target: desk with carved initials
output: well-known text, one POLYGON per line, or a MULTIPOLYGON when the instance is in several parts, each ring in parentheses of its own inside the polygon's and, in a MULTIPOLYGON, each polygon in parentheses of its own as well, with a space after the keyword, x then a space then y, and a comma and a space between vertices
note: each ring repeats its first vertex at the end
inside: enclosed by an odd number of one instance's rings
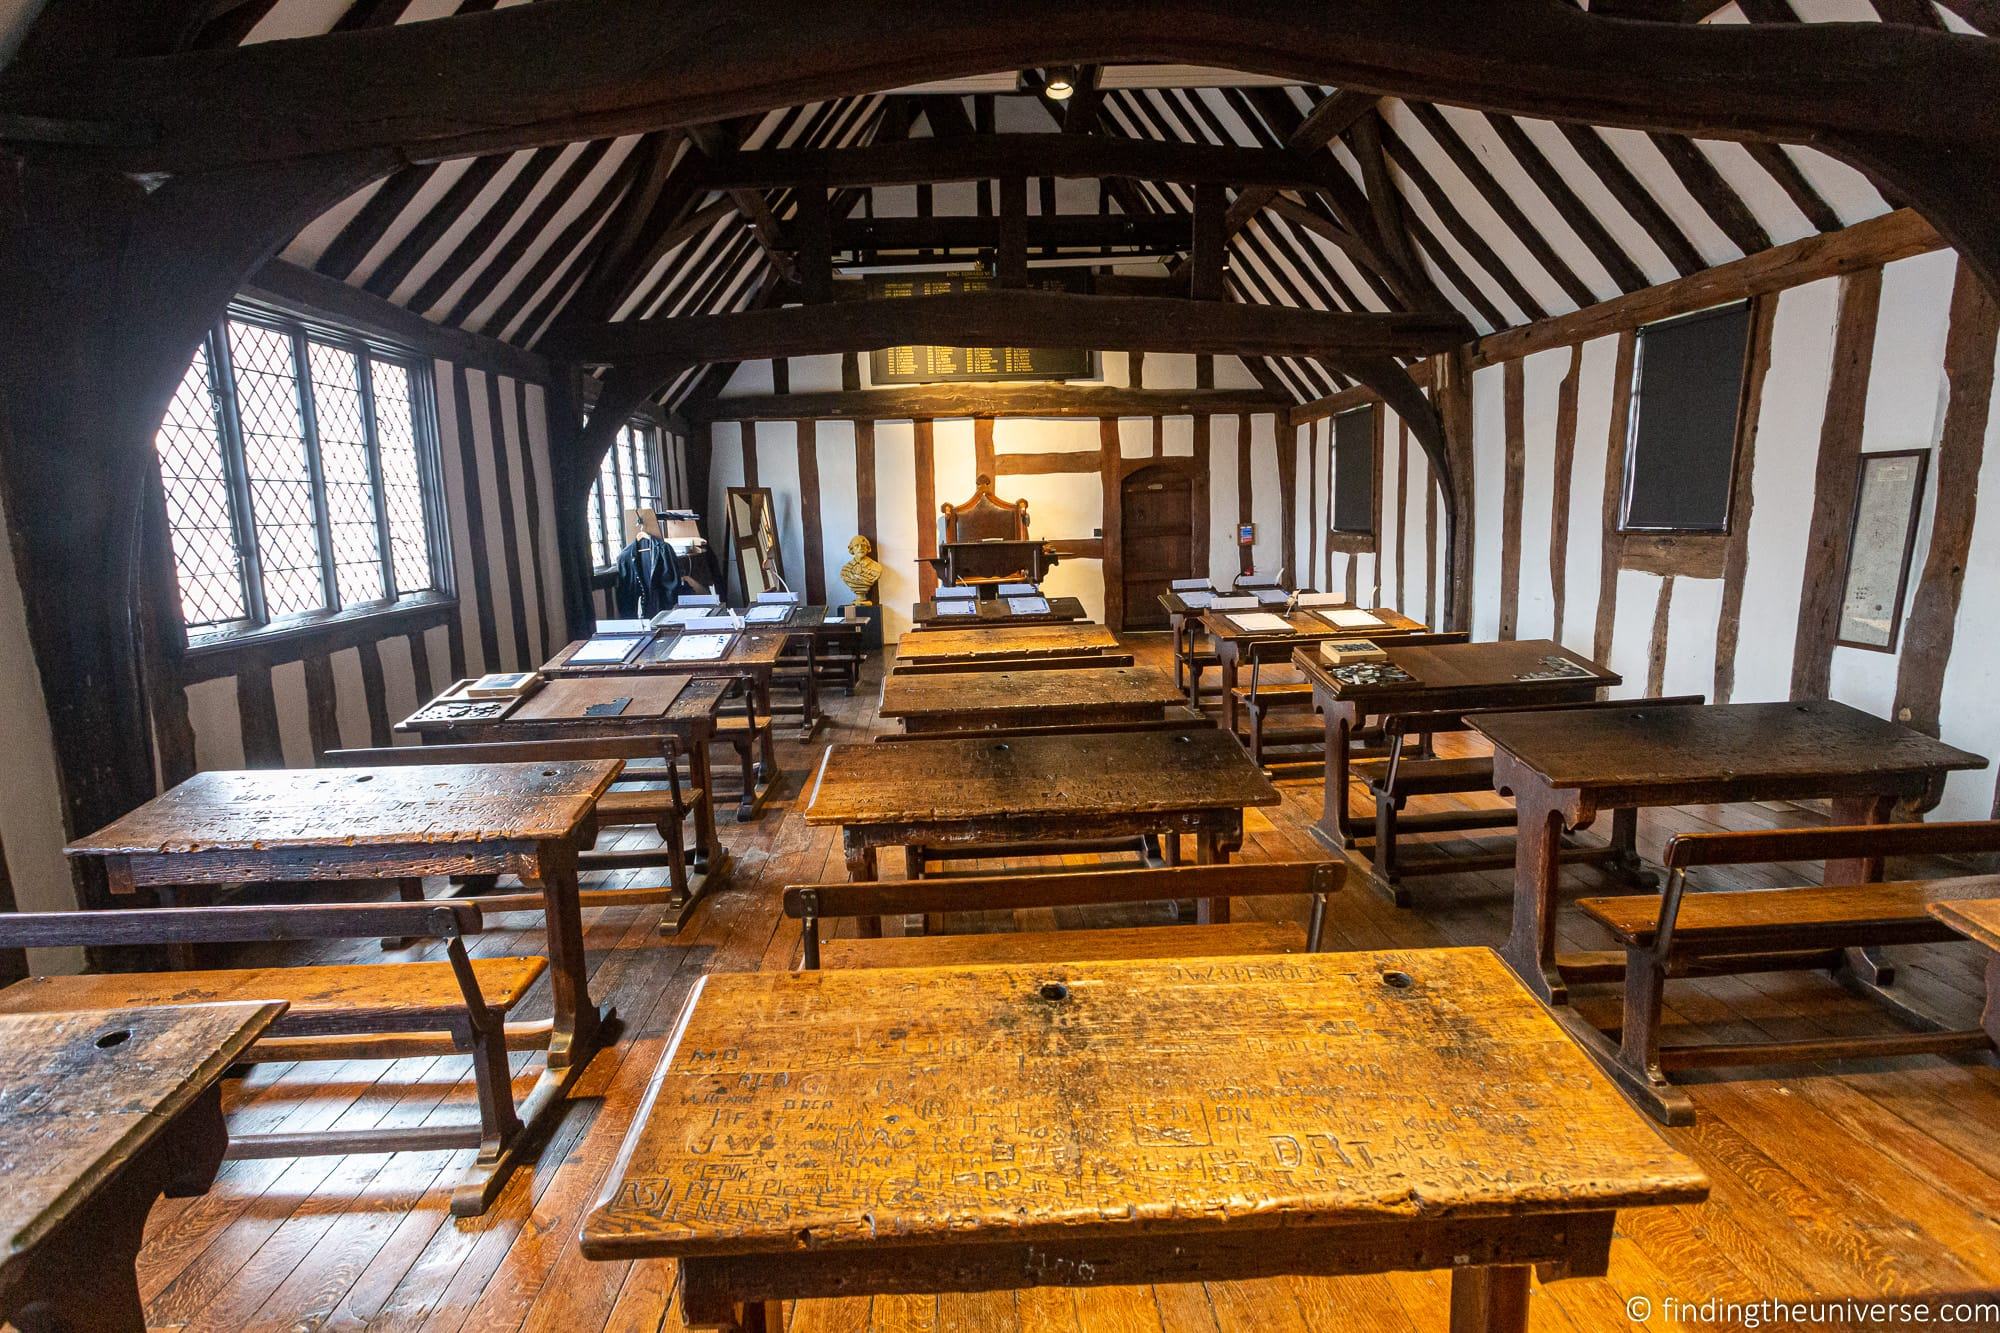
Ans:
POLYGON ((1617 1209, 1698 1202, 1708 1194, 1704 1175, 1633 1110, 1490 950, 1444 949, 1224 959, 708 975, 698 986, 581 1237, 584 1255, 595 1260, 678 1259, 681 1313, 689 1326, 763 1329, 781 1301, 872 1294, 1241 1280, 1273 1276, 1451 1269, 1453 1330, 1525 1330, 1532 1264, 1548 1279, 1604 1274, 1617 1209))

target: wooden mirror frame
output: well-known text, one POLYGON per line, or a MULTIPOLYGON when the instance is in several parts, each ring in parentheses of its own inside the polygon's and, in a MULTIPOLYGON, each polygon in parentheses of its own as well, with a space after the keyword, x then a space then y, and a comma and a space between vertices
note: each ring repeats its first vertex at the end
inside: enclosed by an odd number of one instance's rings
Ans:
POLYGON ((789 588, 783 572, 781 543, 771 488, 731 486, 726 488, 725 501, 726 519, 730 545, 735 557, 737 579, 746 605, 752 604, 760 592, 789 588), (747 506, 750 513, 761 513, 764 517, 764 533, 744 532, 738 521, 739 504, 747 506), (759 572, 759 584, 753 588, 748 574, 753 565, 759 572))

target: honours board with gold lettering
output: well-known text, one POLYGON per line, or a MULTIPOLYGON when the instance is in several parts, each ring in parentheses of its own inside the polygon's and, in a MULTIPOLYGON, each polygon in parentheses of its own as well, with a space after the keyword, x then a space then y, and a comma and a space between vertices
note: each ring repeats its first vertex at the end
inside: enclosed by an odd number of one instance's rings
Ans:
MULTIPOLYGON (((933 346, 915 345, 875 350, 871 353, 870 370, 873 385, 1020 380, 1054 381, 1091 377, 1095 367, 1089 350, 933 346)), ((870 300, 950 294, 990 289, 995 283, 988 275, 976 274, 920 274, 903 277, 874 277, 867 280, 870 300)), ((1047 290, 1081 290, 1080 285, 1062 276, 1037 279, 1031 285, 1047 290)))

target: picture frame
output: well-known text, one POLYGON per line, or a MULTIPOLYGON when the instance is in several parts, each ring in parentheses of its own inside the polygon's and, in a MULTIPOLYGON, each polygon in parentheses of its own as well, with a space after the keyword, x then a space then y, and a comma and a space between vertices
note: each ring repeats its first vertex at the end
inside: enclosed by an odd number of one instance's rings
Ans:
POLYGON ((1928 449, 1865 452, 1859 460, 1836 639, 1839 646, 1894 654, 1898 650, 1931 453, 1928 449))

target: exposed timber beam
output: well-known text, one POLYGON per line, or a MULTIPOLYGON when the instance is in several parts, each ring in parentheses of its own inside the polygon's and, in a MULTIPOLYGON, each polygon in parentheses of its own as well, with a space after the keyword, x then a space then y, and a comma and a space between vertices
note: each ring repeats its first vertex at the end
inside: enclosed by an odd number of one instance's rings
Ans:
POLYGON ((973 417, 1093 417, 1284 413, 1293 405, 1291 396, 1260 390, 1160 390, 1056 384, 1017 383, 1011 384, 969 383, 716 398, 689 415, 690 422, 821 419, 889 420, 973 417))
POLYGON ((774 189, 803 184, 829 188, 1000 179, 1012 176, 1052 176, 1066 178, 1126 177, 1183 183, 1301 185, 1308 179, 1288 155, 1252 148, 1054 133, 1012 133, 941 139, 915 139, 843 149, 775 149, 741 152, 721 158, 710 168, 707 184, 714 189, 774 189))
POLYGON ((622 365, 637 362, 733 361, 866 350, 913 344, 1138 350, 1265 356, 1419 356, 1464 344, 1471 335, 1466 321, 1454 314, 1347 313, 1165 298, 1088 296, 1061 292, 994 290, 656 320, 638 320, 559 330, 547 340, 558 355, 581 364, 622 365))
MULTIPOLYGON (((1193 224, 1187 215, 1080 214, 1023 217, 1026 244, 1032 251, 1049 247, 1099 249, 1126 245, 1151 252, 1181 252, 1190 248, 1193 224)), ((832 248, 836 252, 997 248, 1001 244, 1003 227, 999 216, 966 216, 892 218, 853 218, 831 225, 832 248)), ((779 243, 789 248, 796 244, 796 238, 788 236, 779 243)))
POLYGON ((1203 61, 1263 74, 1502 112, 1713 138, 1810 143, 1871 173, 1919 206, 2000 289, 2000 235, 1989 201, 2000 168, 2000 45, 1989 39, 1898 24, 1670 24, 1601 17, 1552 0, 1526 0, 1494 23, 1490 0, 1269 1, 1253 7, 1219 0, 1116 0, 1081 8, 1062 0, 1015 0, 1002 22, 979 0, 934 0, 916 33, 899 3, 823 6, 805 17, 775 8, 762 23, 738 0, 547 0, 443 19, 166 56, 17 62, 0 73, 0 112, 72 121, 133 120, 156 132, 144 146, 62 150, 131 171, 176 172, 383 147, 420 161, 695 124, 926 80, 1064 62, 1203 61))

